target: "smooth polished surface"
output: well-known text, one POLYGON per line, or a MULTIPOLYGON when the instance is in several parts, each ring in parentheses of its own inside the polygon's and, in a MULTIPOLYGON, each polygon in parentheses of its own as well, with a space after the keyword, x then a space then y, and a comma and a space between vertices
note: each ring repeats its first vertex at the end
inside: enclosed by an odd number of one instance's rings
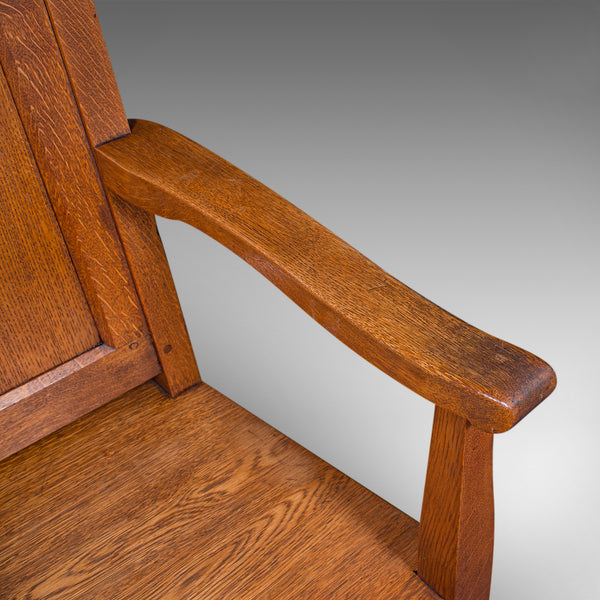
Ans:
MULTIPOLYGON (((113 95, 95 95, 90 108, 90 95, 85 96, 87 110, 80 113, 75 89, 63 60, 65 38, 59 43, 45 0, 16 0, 0 4, 0 36, 2 149, 3 190, 0 199, 5 218, 2 223, 0 273, 3 316, 0 331, 0 456, 4 457, 160 373, 160 366, 111 210, 100 181, 81 114, 99 113, 96 123, 108 127, 101 104, 114 112, 113 95)), ((83 15, 95 20, 92 3, 75 4, 60 22, 63 36, 68 29, 76 38, 93 32, 91 28, 78 35, 83 15)), ((99 65, 94 60, 102 54, 103 41, 98 28, 83 43, 95 68, 86 70, 86 77, 97 78, 99 65)), ((185 328, 178 327, 177 339, 185 337, 185 328)), ((74 51, 84 63, 88 54, 74 51)), ((109 92, 111 80, 105 79, 105 92, 109 92)), ((154 244, 155 255, 160 254, 159 242, 154 244)), ((176 311, 171 311, 171 322, 178 319, 176 311)), ((105 75, 111 64, 104 63, 105 75)))
MULTIPOLYGON (((167 261, 153 216, 109 198, 112 213, 152 338, 163 371, 156 379, 172 396, 201 380, 167 261)), ((47 0, 46 5, 87 135, 91 148, 130 132, 93 1, 89 0, 74 3, 67 0, 47 0)))
POLYGON ((0 532, 1 599, 21 600, 109 598, 113 600, 163 600, 167 598, 202 600, 299 599, 434 600, 439 598, 412 572, 416 567, 419 524, 203 383, 172 400, 155 383, 147 383, 0 463, 0 501, 2 521, 0 532))
MULTIPOLYGON (((35 2, 33 1, 29 1, 31 2, 25 2, 20 5, 23 6, 27 5, 31 6, 35 5, 35 2)), ((74 572, 71 569, 70 573, 74 572)), ((155 584, 157 583, 155 582, 154 582, 155 584)), ((351 585, 353 585, 352 583, 351 585)), ((402 587, 401 585, 400 587, 402 587)), ((261 546, 262 548, 262 545, 261 546)))

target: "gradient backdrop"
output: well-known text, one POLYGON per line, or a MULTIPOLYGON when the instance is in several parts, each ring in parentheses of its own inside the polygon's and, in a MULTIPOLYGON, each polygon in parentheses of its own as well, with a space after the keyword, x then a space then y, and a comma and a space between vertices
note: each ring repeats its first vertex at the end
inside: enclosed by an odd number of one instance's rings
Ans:
MULTIPOLYGON (((599 322, 600 128, 600 9, 593 2, 263 2, 96 2, 128 115, 155 120, 179 130, 248 171, 329 227, 405 283, 472 324, 536 353, 552 364, 560 377, 557 392, 514 430, 496 437, 495 480, 497 519, 492 599, 594 600, 599 598, 600 414, 599 322)), ((415 518, 420 514, 433 406, 377 371, 329 335, 251 268, 207 237, 177 222, 159 223, 203 377, 209 383, 415 518)))

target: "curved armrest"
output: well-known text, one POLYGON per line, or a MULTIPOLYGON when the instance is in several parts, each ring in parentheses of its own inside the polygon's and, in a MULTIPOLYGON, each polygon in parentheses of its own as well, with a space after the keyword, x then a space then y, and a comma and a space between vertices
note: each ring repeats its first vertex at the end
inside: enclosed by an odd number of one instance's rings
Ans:
POLYGON ((131 134, 97 147, 96 154, 103 181, 108 191, 145 210, 167 218, 181 220, 203 231, 230 249, 259 271, 337 338, 392 377, 431 401, 464 417, 477 427, 489 432, 500 432, 509 429, 546 397, 555 388, 555 375, 550 366, 532 354, 484 333, 450 314, 398 281, 299 209, 228 162, 190 140, 162 126, 147 121, 133 121, 131 134))

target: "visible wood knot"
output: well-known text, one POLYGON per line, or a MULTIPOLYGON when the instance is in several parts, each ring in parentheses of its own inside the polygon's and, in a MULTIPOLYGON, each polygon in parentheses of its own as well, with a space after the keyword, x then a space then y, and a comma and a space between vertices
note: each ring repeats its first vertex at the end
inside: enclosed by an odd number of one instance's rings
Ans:
POLYGON ((172 346, 170 345, 166 345, 163 349, 164 353, 166 354, 171 352, 172 350, 172 346))

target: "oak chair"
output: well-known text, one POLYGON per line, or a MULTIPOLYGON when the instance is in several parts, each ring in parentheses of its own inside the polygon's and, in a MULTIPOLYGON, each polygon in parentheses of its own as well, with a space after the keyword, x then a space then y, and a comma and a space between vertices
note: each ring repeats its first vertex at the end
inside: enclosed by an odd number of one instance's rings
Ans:
POLYGON ((180 599, 321 598, 482 600, 489 596, 493 542, 492 438, 514 426, 555 388, 555 372, 539 358, 468 325, 403 285, 293 205, 210 151, 156 123, 126 120, 92 0, 7 0, 0 3, 0 199, 3 217, 0 232, 0 526, 0 599, 180 599), (259 271, 330 332, 390 376, 436 404, 421 523, 414 521, 201 382, 153 215, 185 221, 219 241, 259 271))

